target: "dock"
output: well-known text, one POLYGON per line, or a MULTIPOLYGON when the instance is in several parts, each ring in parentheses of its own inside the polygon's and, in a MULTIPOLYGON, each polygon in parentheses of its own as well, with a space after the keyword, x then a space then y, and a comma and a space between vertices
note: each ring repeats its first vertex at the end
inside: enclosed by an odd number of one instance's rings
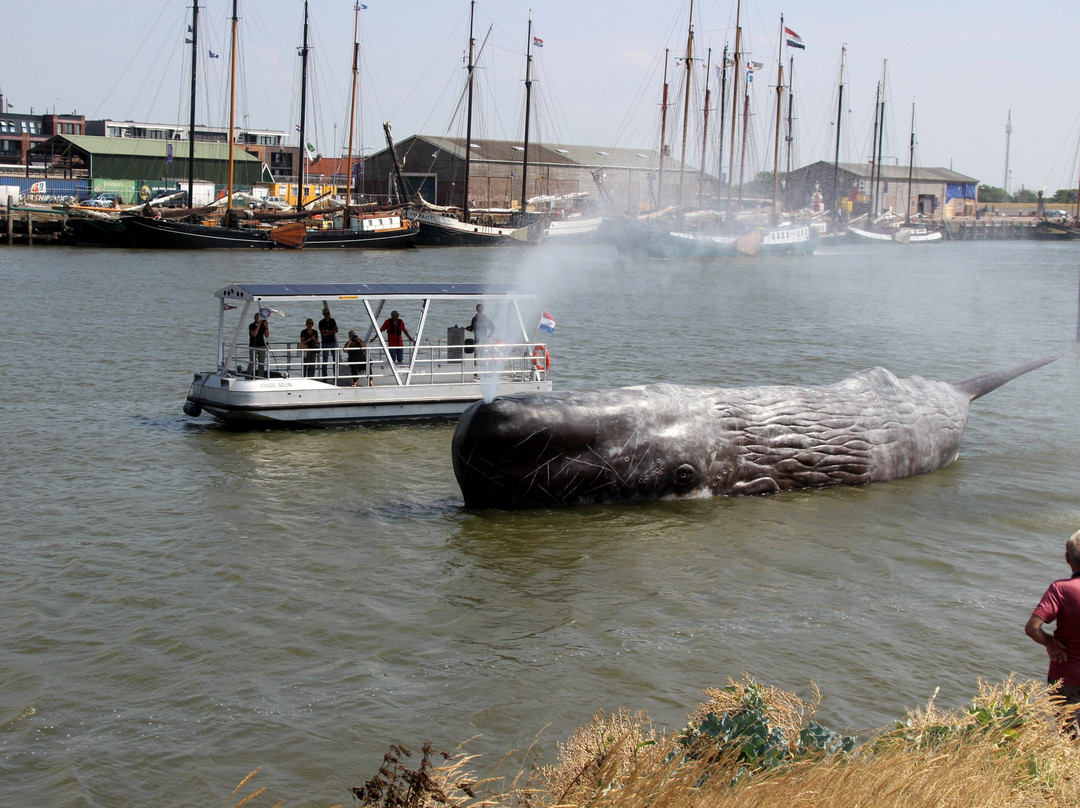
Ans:
POLYGON ((943 224, 944 239, 965 241, 974 240, 1025 240, 1035 238, 1035 227, 1038 219, 1022 217, 988 217, 978 219, 970 218, 946 220, 943 224))
POLYGON ((65 225, 66 213, 39 208, 22 207, 9 205, 0 210, 3 220, 0 230, 3 234, 3 244, 9 245, 60 244, 70 243, 65 225))

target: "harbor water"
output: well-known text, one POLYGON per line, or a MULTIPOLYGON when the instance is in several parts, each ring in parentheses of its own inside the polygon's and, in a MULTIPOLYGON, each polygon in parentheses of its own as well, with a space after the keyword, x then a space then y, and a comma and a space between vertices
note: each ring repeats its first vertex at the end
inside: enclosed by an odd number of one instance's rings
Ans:
MULTIPOLYGON (((468 738, 478 774, 553 761, 557 744, 598 710, 645 710, 660 728, 677 729, 706 689, 742 675, 805 695, 821 687, 820 721, 837 730, 872 731, 936 697, 940 707, 962 706, 983 680, 1045 676, 1047 656, 1021 630, 1048 581, 1066 574, 1062 542, 1080 526, 1080 349, 1076 340, 1080 254, 1075 245, 1012 241, 909 246, 823 244, 815 255, 720 261, 630 261, 608 247, 192 254, 33 247, 0 249, 1 311, 9 336, 4 375, 0 593, 0 805, 62 808, 235 804, 231 790, 254 768, 265 805, 319 806, 351 802, 347 790, 374 775, 391 743, 451 749, 468 738), (727 386, 833 383, 867 367, 952 382, 1053 354, 1061 358, 974 402, 958 462, 933 474, 881 484, 776 495, 501 513, 465 511, 450 465, 451 424, 238 432, 180 411, 193 373, 214 367, 217 290, 232 282, 515 280, 533 288, 558 324, 550 345, 555 389, 593 389, 660 381, 727 386)), ((289 310, 271 320, 272 339, 295 337, 316 311, 289 310)))

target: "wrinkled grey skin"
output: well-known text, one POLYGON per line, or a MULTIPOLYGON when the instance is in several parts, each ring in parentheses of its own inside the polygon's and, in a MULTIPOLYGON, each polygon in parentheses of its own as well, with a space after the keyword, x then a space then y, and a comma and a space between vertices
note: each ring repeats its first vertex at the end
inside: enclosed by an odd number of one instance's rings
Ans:
POLYGON ((836 384, 820 387, 771 386, 737 389, 660 384, 603 391, 524 394, 501 397, 471 406, 460 418, 452 443, 454 470, 467 507, 512 509, 528 507, 702 496, 760 494, 804 488, 853 485, 896 479, 941 468, 956 459, 971 400, 1053 359, 1046 359, 954 384, 930 381, 917 376, 901 380, 883 368, 868 369, 836 384))

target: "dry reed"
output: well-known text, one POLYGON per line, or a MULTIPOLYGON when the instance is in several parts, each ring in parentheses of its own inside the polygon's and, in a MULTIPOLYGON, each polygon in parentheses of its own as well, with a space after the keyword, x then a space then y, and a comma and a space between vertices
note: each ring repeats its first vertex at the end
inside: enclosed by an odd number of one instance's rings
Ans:
POLYGON ((530 773, 526 784, 479 797, 464 768, 475 758, 451 757, 444 765, 423 767, 407 775, 397 793, 411 795, 404 803, 364 799, 365 791, 352 790, 360 808, 741 808, 970 808, 1044 808, 1080 805, 1080 754, 1068 712, 1046 685, 1012 679, 993 686, 981 682, 973 702, 958 710, 940 711, 932 701, 856 745, 818 725, 813 718, 820 696, 815 687, 809 703, 792 693, 762 686, 745 676, 721 689, 705 691, 706 700, 689 713, 687 729, 671 734, 656 733, 645 713, 598 713, 559 747, 556 763, 530 773), (422 770, 426 788, 404 788, 422 770))

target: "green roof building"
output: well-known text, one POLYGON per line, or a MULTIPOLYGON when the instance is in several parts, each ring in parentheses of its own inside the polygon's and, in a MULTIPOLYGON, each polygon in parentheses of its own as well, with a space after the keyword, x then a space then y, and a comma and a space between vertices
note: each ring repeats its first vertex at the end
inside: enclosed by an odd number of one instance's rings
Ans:
MULTIPOLYGON (((86 175, 95 189, 105 181, 117 180, 141 183, 166 181, 183 185, 188 177, 189 142, 125 138, 114 138, 84 135, 55 135, 44 142, 36 145, 28 154, 28 163, 43 166, 47 175, 70 176, 86 175)), ((195 178, 225 187, 228 183, 228 144, 195 142, 195 178)), ((235 146, 233 186, 238 189, 252 186, 262 179, 264 168, 262 160, 235 146)))

